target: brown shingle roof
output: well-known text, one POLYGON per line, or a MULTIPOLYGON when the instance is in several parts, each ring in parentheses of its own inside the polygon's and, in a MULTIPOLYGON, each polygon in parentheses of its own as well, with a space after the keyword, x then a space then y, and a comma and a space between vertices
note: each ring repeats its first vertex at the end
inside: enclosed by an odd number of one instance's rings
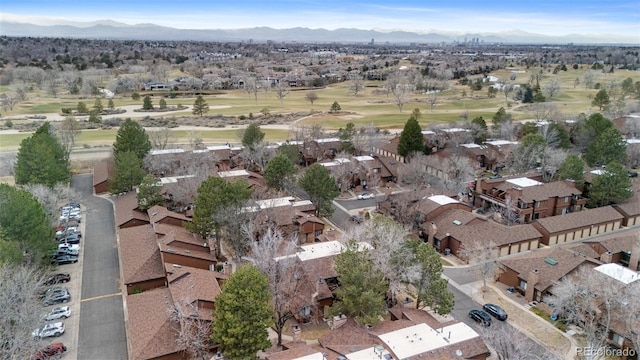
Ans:
MULTIPOLYGON (((182 308, 184 314, 189 314, 195 311, 191 308, 187 308, 187 304, 192 304, 196 305, 200 301, 214 303, 217 296, 222 292, 214 273, 207 270, 171 264, 165 264, 166 273, 167 273, 168 286, 176 305, 182 308)), ((200 309, 199 314, 200 318, 211 320, 213 319, 213 314, 211 310, 207 309, 200 309)))
POLYGON ((178 220, 187 221, 192 221, 182 214, 174 212, 169 210, 165 207, 156 205, 147 210, 148 217, 151 222, 156 223, 168 217, 170 217, 178 220))
POLYGON ((158 236, 158 240, 167 245, 170 245, 174 242, 180 242, 203 247, 205 251, 207 249, 203 245, 205 242, 199 235, 191 233, 183 227, 168 224, 154 223, 154 230, 158 236))
POLYGON ((114 164, 113 159, 110 157, 100 161, 96 163, 93 169, 93 186, 99 184, 108 180, 110 176, 113 171, 114 164))
POLYGON ((626 216, 635 216, 640 215, 640 185, 636 179, 634 186, 632 186, 633 192, 633 197, 629 199, 624 203, 618 204, 613 205, 614 208, 622 212, 626 216))
POLYGON ((615 253, 613 254, 627 251, 632 251, 633 246, 638 243, 638 236, 634 235, 629 235, 631 236, 618 237, 611 239, 606 239, 598 241, 596 240, 591 241, 587 241, 587 243, 599 243, 608 251, 615 253))
POLYGON ((529 224, 507 226, 488 220, 480 220, 464 225, 458 226, 450 230, 451 236, 463 243, 469 243, 474 241, 491 239, 497 246, 500 246, 535 239, 539 239, 543 236, 537 231, 533 225, 529 224))
POLYGON ((137 198, 135 190, 127 193, 116 198, 114 202, 115 212, 115 225, 118 227, 133 219, 136 219, 148 223, 149 219, 146 213, 138 210, 137 198))
POLYGON ((610 206, 584 210, 583 211, 548 217, 536 220, 539 224, 551 234, 557 233, 573 229, 576 229, 593 225, 601 224, 623 219, 622 215, 610 206))
POLYGON ((169 289, 161 288, 127 296, 128 329, 128 333, 131 349, 130 359, 137 360, 150 359, 176 353, 185 350, 178 346, 176 340, 180 329, 178 323, 169 321, 169 308, 173 303, 169 289))
POLYGON ((166 245, 160 241, 157 241, 157 246, 160 252, 167 253, 175 254, 183 256, 188 257, 199 259, 206 260, 212 263, 212 264, 217 262, 216 257, 211 254, 207 251, 208 252, 202 251, 192 251, 188 249, 185 249, 173 246, 166 245))
POLYGON ((363 327, 359 325, 352 319, 347 319, 347 322, 339 328, 333 330, 319 338, 318 341, 322 346, 341 354, 345 355, 353 352, 358 351, 377 345, 382 344, 380 340, 368 333, 368 331, 363 327))
POLYGON ((123 280, 125 284, 130 284, 143 281, 161 278, 165 276, 159 249, 156 243, 156 235, 151 225, 144 225, 128 228, 124 228, 118 230, 123 280))
POLYGON ((310 346, 303 342, 296 343, 289 343, 284 345, 288 349, 267 355, 267 360, 292 360, 301 357, 317 353, 319 351, 310 347, 310 346))
POLYGON ((529 253, 500 261, 501 265, 509 268, 517 272, 522 279, 527 280, 529 273, 536 269, 540 270, 539 281, 534 287, 541 291, 545 290, 581 265, 586 265, 594 267, 600 264, 598 261, 577 254, 570 249, 558 248, 549 248, 547 249, 540 249, 534 252, 529 253), (557 261, 556 265, 552 265, 545 261, 546 257, 557 261))

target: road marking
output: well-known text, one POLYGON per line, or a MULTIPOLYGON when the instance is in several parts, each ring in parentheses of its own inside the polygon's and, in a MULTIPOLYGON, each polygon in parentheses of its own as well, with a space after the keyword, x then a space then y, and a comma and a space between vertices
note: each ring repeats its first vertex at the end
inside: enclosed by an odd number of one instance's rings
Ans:
POLYGON ((109 294, 90 298, 82 299, 81 302, 96 300, 105 298, 110 297, 122 295, 121 291, 117 293, 109 294))

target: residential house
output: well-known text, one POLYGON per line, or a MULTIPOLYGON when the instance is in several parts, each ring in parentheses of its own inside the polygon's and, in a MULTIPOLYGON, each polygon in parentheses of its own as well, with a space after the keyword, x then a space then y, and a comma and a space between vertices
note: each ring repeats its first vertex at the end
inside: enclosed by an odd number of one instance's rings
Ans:
POLYGON ((147 224, 133 227, 118 229, 119 247, 119 257, 121 266, 122 282, 125 287, 128 295, 157 288, 164 287, 166 282, 165 274, 160 251, 156 242, 156 235, 152 225, 147 224))
POLYGON ((221 285, 228 279, 228 275, 216 271, 212 271, 165 263, 167 285, 172 297, 174 305, 179 309, 180 313, 203 320, 212 321, 215 308, 215 299, 221 292, 221 285))
POLYGON ((542 235, 530 224, 506 226, 479 216, 467 211, 455 209, 445 211, 428 222, 423 223, 420 228, 422 238, 433 245, 440 253, 451 254, 464 258, 464 246, 474 246, 477 241, 492 241, 496 247, 496 256, 505 256, 539 248, 542 235))
POLYGON ((396 307, 390 310, 392 321, 384 321, 370 328, 359 325, 355 321, 341 317, 335 317, 332 322, 334 328, 318 340, 322 347, 341 355, 338 359, 352 360, 369 359, 429 359, 433 360, 442 359, 486 359, 490 351, 479 335, 469 326, 461 322, 448 320, 443 323, 430 316, 426 311, 396 307))
POLYGON ((640 240, 639 235, 632 235, 627 236, 596 240, 585 241, 584 243, 591 247, 597 254, 597 258, 603 263, 615 263, 627 267, 632 270, 636 271, 640 270, 638 266, 639 265, 640 251, 640 240))
POLYGON ((138 226, 150 224, 149 218, 146 211, 141 210, 138 208, 137 195, 134 190, 123 195, 118 196, 114 201, 115 214, 115 223, 116 229, 120 229, 138 226))
POLYGON ((290 142, 290 144, 297 145, 298 149, 302 156, 303 163, 307 166, 324 159, 333 159, 337 153, 343 149, 343 142, 338 138, 323 138, 321 139, 309 140, 301 142, 290 142))
POLYGON ((254 222, 256 230, 256 237, 259 238, 269 226, 275 226, 286 237, 296 234, 300 243, 313 243, 322 235, 325 225, 323 221, 315 215, 316 209, 315 205, 308 200, 297 201, 292 197, 284 197, 253 201, 253 205, 245 208, 243 211, 255 214, 254 222))
POLYGON ((601 263, 597 260, 571 248, 556 248, 540 249, 536 251, 500 260, 501 271, 498 277, 498 281, 508 286, 512 287, 529 301, 543 302, 546 296, 552 295, 552 286, 565 277, 575 272, 582 267, 596 268, 601 263))
POLYGON ((588 209, 578 212, 538 219, 531 224, 542 234, 541 243, 550 246, 567 242, 584 239, 597 235, 604 234, 616 230, 620 228, 624 217, 611 206, 599 207, 601 208, 588 209))
POLYGON ((519 223, 530 223, 536 219, 565 214, 582 210, 587 200, 581 196, 582 192, 576 188, 574 183, 569 181, 558 181, 545 183, 526 177, 504 179, 478 179, 476 185, 476 193, 474 197, 475 205, 481 207, 497 206, 513 214, 517 218, 519 223))
POLYGON ((248 171, 244 169, 234 169, 227 171, 221 171, 217 173, 218 176, 230 182, 240 180, 245 180, 247 183, 249 188, 261 188, 265 186, 265 181, 262 175, 254 172, 248 171))
POLYGON ((629 227, 636 227, 640 226, 640 183, 636 180, 632 187, 633 193, 633 197, 627 200, 626 202, 618 204, 612 204, 613 208, 623 215, 622 226, 629 227))
POLYGON ((114 161, 112 157, 99 161, 93 168, 93 186, 94 194, 98 195, 106 193, 109 191, 109 179, 113 176, 114 168, 114 161))
POLYGON ((496 171, 503 167, 517 142, 514 142, 506 140, 494 140, 490 141, 487 141, 482 144, 469 143, 461 144, 460 147, 463 148, 465 154, 470 160, 474 168, 478 170, 496 171))
POLYGON ((127 345, 129 358, 133 360, 187 360, 187 355, 184 347, 179 345, 177 340, 181 330, 178 322, 172 321, 170 314, 170 308, 173 303, 171 292, 168 288, 158 288, 140 293, 126 296, 127 325, 127 345))

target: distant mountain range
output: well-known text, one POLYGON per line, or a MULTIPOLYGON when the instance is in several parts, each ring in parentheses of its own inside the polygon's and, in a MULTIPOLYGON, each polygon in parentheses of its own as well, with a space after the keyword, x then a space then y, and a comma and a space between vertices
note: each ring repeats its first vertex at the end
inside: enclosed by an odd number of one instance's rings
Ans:
POLYGON ((433 30, 422 32, 374 30, 366 30, 350 28, 342 28, 334 30, 301 28, 277 29, 266 27, 259 27, 239 29, 209 29, 205 30, 187 29, 179 29, 151 24, 142 24, 130 25, 110 20, 104 20, 92 22, 82 22, 60 21, 52 25, 40 25, 29 23, 13 22, 0 19, 0 35, 9 36, 92 38, 96 39, 165 40, 224 41, 245 41, 264 42, 269 40, 279 42, 350 43, 369 43, 373 39, 376 44, 391 43, 400 44, 419 43, 463 42, 478 38, 481 43, 538 44, 637 44, 639 40, 632 35, 624 37, 609 35, 589 35, 571 34, 559 36, 549 36, 516 30, 496 33, 458 33, 433 30))

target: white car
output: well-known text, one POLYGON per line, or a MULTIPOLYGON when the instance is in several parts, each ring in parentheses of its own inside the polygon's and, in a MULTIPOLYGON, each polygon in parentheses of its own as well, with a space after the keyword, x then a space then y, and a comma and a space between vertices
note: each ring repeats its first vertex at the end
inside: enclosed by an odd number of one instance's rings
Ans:
POLYGON ((63 318, 67 318, 71 315, 71 311, 69 306, 65 306, 61 307, 57 307, 52 310, 45 316, 45 320, 49 321, 58 319, 63 318))
POLYGON ((65 327, 63 322, 58 322, 56 323, 46 324, 43 328, 34 330, 32 333, 33 337, 38 339, 61 336, 65 331, 65 327))
POLYGON ((373 199, 375 196, 373 194, 369 193, 364 193, 357 196, 359 197, 356 197, 360 200, 373 199))
POLYGON ((66 249, 75 251, 79 251, 80 247, 80 245, 76 244, 62 243, 58 245, 58 250, 64 250, 66 249))

